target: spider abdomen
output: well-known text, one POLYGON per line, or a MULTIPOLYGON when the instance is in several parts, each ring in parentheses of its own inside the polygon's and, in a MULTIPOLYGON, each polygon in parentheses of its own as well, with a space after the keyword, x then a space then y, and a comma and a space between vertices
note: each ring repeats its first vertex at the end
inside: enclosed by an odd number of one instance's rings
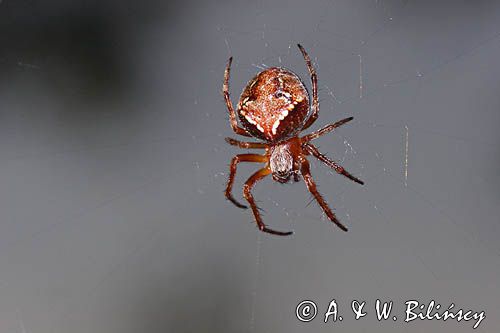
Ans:
POLYGON ((309 113, 309 95, 304 85, 298 76, 294 73, 286 69, 278 67, 271 67, 257 74, 253 79, 249 81, 242 93, 238 104, 237 111, 241 122, 244 128, 255 137, 271 142, 277 142, 291 137, 297 135, 300 131, 309 113))

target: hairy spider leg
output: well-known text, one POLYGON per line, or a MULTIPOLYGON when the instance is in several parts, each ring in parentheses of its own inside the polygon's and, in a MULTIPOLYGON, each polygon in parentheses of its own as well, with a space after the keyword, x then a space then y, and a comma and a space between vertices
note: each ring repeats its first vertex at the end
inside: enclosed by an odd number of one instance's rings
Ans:
POLYGON ((230 57, 227 64, 224 75, 223 92, 224 97, 229 114, 230 122, 232 128, 235 133, 244 136, 251 137, 252 135, 242 128, 238 126, 237 120, 236 119, 236 115, 232 103, 230 99, 229 89, 230 69, 232 61, 232 57, 230 57))
POLYGON ((318 100, 317 81, 317 75, 315 69, 312 64, 311 60, 308 54, 302 46, 299 43, 298 46, 303 56, 309 71, 311 79, 312 85, 312 112, 310 116, 302 128, 303 131, 308 128, 315 122, 318 117, 319 113, 319 104, 318 100))
POLYGON ((264 163, 268 162, 268 158, 266 155, 250 154, 238 154, 232 158, 230 166, 230 173, 225 193, 226 198, 232 202, 235 206, 245 209, 249 207, 240 203, 232 196, 232 187, 234 182, 235 174, 236 176, 237 164, 240 162, 245 162, 264 163))
MULTIPOLYGON (((298 159, 296 155, 294 158, 293 165, 293 176, 294 182, 299 182, 300 180, 300 164, 299 157, 298 159)), ((301 147, 301 154, 303 154, 303 151, 301 147)))
POLYGON ((310 143, 306 143, 305 147, 309 153, 310 153, 315 157, 330 167, 334 169, 337 173, 342 175, 359 184, 364 185, 364 182, 357 178, 353 176, 348 172, 340 165, 323 154, 313 145, 310 143))
POLYGON ((270 167, 266 167, 261 169, 256 172, 245 182, 243 190, 245 199, 248 201, 251 207, 257 224, 259 229, 264 232, 276 235, 283 236, 291 235, 294 232, 286 232, 278 231, 268 228, 263 222, 251 192, 251 190, 256 183, 272 173, 270 167))
POLYGON ((225 140, 228 144, 244 149, 264 149, 269 147, 269 145, 265 143, 255 142, 243 142, 232 138, 226 137, 225 140))
POLYGON ((325 134, 329 133, 330 132, 336 128, 354 119, 352 118, 354 117, 349 117, 344 119, 343 119, 332 124, 330 124, 316 131, 301 138, 302 142, 308 142, 312 140, 314 140, 325 134))
POLYGON ((348 230, 343 224, 339 222, 335 215, 331 210, 321 195, 318 191, 315 183, 310 172, 310 168, 309 163, 306 158, 303 158, 301 165, 301 172, 307 187, 330 220, 334 223, 341 229, 344 231, 348 230))

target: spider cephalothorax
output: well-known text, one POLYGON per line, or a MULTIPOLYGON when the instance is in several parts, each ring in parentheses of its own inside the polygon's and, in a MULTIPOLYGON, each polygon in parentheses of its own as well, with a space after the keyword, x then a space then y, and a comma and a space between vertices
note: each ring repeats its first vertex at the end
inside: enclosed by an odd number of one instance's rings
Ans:
POLYGON ((328 218, 343 230, 347 231, 346 227, 338 221, 336 217, 317 190, 315 183, 311 175, 306 155, 312 155, 332 168, 337 172, 362 185, 363 182, 349 173, 341 166, 321 153, 310 141, 311 141, 353 119, 349 117, 302 137, 298 136, 301 132, 311 126, 318 117, 319 109, 317 90, 317 75, 308 55, 302 46, 297 45, 302 53, 311 76, 312 86, 312 105, 310 109, 310 98, 305 86, 297 75, 287 69, 276 67, 269 68, 262 71, 249 81, 242 93, 237 108, 237 113, 243 127, 239 127, 236 118, 236 113, 229 98, 229 80, 232 58, 229 58, 224 77, 223 93, 229 113, 232 128, 236 134, 260 139, 265 142, 243 142, 230 138, 225 138, 229 144, 248 149, 265 149, 265 154, 239 154, 232 158, 230 169, 230 174, 225 193, 226 197, 238 207, 243 208, 248 208, 234 199, 231 193, 238 162, 252 162, 265 163, 265 167, 253 174, 245 183, 243 189, 243 195, 250 205, 260 230, 266 232, 277 235, 289 235, 293 232, 284 232, 272 230, 265 225, 262 220, 251 191, 256 182, 271 174, 274 181, 282 183, 287 183, 293 175, 295 181, 299 181, 301 174, 307 187, 324 211, 328 218))
POLYGON ((283 183, 288 182, 290 178, 293 171, 293 167, 294 161, 292 153, 290 150, 290 143, 284 143, 282 144, 278 144, 272 147, 270 151, 269 163, 269 167, 272 173, 273 180, 283 183))

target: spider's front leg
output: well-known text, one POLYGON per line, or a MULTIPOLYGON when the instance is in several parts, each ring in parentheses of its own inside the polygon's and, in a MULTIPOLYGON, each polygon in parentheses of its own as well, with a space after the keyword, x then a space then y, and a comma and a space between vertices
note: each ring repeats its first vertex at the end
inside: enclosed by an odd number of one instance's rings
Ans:
POLYGON ((304 156, 301 165, 301 172, 307 187, 330 220, 334 223, 341 229, 344 231, 348 230, 343 224, 339 222, 335 215, 331 210, 326 202, 318 191, 315 183, 310 172, 310 168, 309 163, 304 156))
POLYGON ((230 168, 230 173, 227 184, 225 192, 225 197, 229 200, 235 205, 240 208, 246 209, 248 207, 238 202, 232 195, 232 187, 234 182, 235 174, 236 176, 237 164, 240 162, 246 162, 265 163, 269 160, 266 155, 250 154, 240 154, 233 157, 231 161, 230 168))
POLYGON ((294 232, 286 232, 278 231, 268 228, 263 222, 259 212, 258 208, 252 195, 251 190, 256 183, 272 173, 271 169, 268 166, 259 170, 250 177, 246 182, 243 189, 245 198, 249 203, 251 207, 257 224, 260 230, 264 232, 276 235, 283 236, 291 235, 294 232))
POLYGON ((306 143, 304 147, 305 147, 306 151, 308 152, 321 161, 330 167, 334 169, 337 173, 342 175, 359 184, 364 185, 363 181, 355 177, 345 170, 342 166, 338 164, 334 161, 330 159, 319 151, 315 146, 310 143, 306 143))

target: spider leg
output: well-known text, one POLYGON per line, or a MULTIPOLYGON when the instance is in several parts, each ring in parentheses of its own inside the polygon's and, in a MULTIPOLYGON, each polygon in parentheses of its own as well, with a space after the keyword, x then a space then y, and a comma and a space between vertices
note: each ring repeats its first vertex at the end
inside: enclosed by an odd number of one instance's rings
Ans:
POLYGON ((319 112, 318 92, 317 89, 317 75, 315 69, 312 64, 311 60, 309 56, 303 47, 299 43, 298 46, 303 56, 309 71, 311 79, 312 85, 312 111, 311 115, 303 126, 302 130, 309 128, 316 120, 318 118, 319 112))
POLYGON ((308 142, 312 140, 314 140, 321 136, 330 132, 336 128, 354 119, 352 118, 354 117, 349 117, 344 119, 343 119, 332 124, 330 124, 310 134, 304 136, 301 140, 304 142, 308 142))
POLYGON ((269 167, 266 167, 261 169, 256 172, 248 179, 244 185, 243 190, 245 199, 248 201, 251 207, 257 224, 259 229, 264 232, 276 235, 283 236, 289 235, 294 232, 287 232, 277 231, 269 228, 264 224, 260 215, 259 210, 252 195, 251 190, 256 183, 272 173, 269 167))
POLYGON ((298 160, 296 158, 293 163, 293 176, 294 182, 299 182, 300 180, 300 164, 298 160))
POLYGON ((224 75, 223 92, 224 97, 229 114, 230 122, 232 128, 235 133, 244 136, 251 137, 251 135, 244 129, 238 126, 237 119, 236 121, 236 116, 231 100, 230 101, 229 87, 230 69, 232 61, 232 57, 230 57, 227 64, 224 75))
POLYGON ((265 143, 255 142, 243 142, 232 138, 226 137, 225 140, 228 144, 239 147, 239 148, 248 149, 264 149, 268 147, 269 147, 269 145, 265 143))
POLYGON ((310 172, 310 168, 309 163, 306 158, 303 158, 301 166, 301 171, 305 182, 308 189, 314 197, 323 210, 330 220, 334 223, 341 229, 344 231, 348 230, 343 224, 339 222, 335 215, 328 206, 326 202, 317 190, 316 185, 314 181, 310 172))
POLYGON ((232 187, 234 182, 235 174, 236 176, 237 164, 240 162, 249 162, 264 163, 268 161, 268 157, 264 155, 250 154, 240 154, 233 157, 231 161, 230 168, 230 173, 227 184, 225 192, 225 197, 229 200, 235 205, 240 208, 246 209, 248 207, 238 202, 232 195, 232 187))
POLYGON ((337 173, 342 175, 346 177, 359 184, 364 185, 364 182, 357 178, 353 176, 348 172, 341 166, 334 161, 330 159, 320 152, 315 146, 308 142, 305 146, 306 150, 310 153, 315 157, 330 167, 334 169, 337 173))

